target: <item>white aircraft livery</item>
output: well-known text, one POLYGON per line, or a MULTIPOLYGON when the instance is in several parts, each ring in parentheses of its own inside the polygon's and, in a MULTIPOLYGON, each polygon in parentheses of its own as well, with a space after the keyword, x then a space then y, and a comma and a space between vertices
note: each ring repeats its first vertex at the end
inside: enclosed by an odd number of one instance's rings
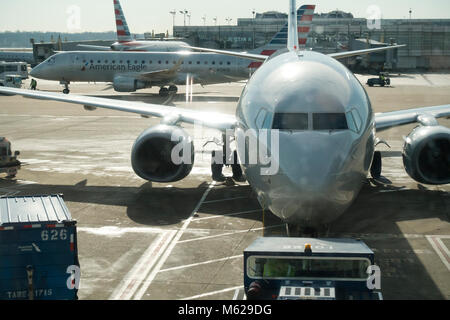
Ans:
MULTIPOLYGON (((231 54, 263 62, 262 66, 254 73, 243 91, 234 116, 159 105, 83 96, 69 96, 57 93, 35 92, 20 89, 0 88, 0 93, 15 94, 38 99, 45 99, 78 104, 92 108, 104 108, 163 118, 161 124, 146 130, 138 137, 132 149, 131 164, 137 175, 146 180, 167 183, 184 179, 193 169, 193 138, 181 127, 181 123, 196 124, 233 134, 237 145, 244 146, 236 151, 239 166, 262 206, 288 223, 314 227, 333 222, 353 203, 370 171, 376 176, 381 168, 381 158, 375 156, 377 142, 376 132, 400 125, 415 123, 419 124, 405 140, 403 155, 405 169, 414 180, 427 184, 450 184, 450 129, 439 125, 437 118, 450 116, 450 105, 435 106, 377 114, 373 112, 370 100, 364 88, 352 73, 336 59, 344 56, 359 55, 361 51, 339 53, 327 55, 311 51, 302 51, 295 35, 297 27, 295 0, 290 0, 288 48, 268 58, 262 55, 227 52, 231 54), (252 153, 249 137, 257 140, 261 145, 265 145, 275 160, 278 170, 267 175, 267 163, 258 160, 254 163, 247 158, 247 153, 252 153), (173 152, 181 143, 183 156, 181 162, 174 161, 173 152), (276 143, 269 143, 264 131, 271 136, 278 136, 276 143), (179 138, 172 141, 174 134, 179 138)), ((369 49, 370 53, 381 49, 369 49)))
MULTIPOLYGON (((58 81, 65 85, 64 93, 69 94, 69 82, 111 82, 116 92, 133 92, 137 90, 156 86, 161 88, 160 95, 164 96, 178 91, 177 85, 188 85, 199 84, 204 85, 245 80, 261 65, 261 61, 251 61, 246 57, 233 57, 212 53, 187 52, 187 44, 184 51, 170 52, 133 52, 147 50, 118 50, 118 52, 79 51, 59 53, 51 57, 33 69, 30 75, 36 78, 58 81)), ((301 33, 297 36, 300 43, 305 44, 310 28, 315 7, 311 5, 302 6, 297 10, 301 33)), ((286 24, 267 45, 252 51, 267 57, 274 54, 277 50, 286 46, 288 36, 286 24)), ((125 21, 118 30, 119 40, 123 41, 130 37, 127 25, 125 21)), ((116 19, 123 19, 123 13, 117 0, 116 13, 121 16, 116 19)), ((131 42, 125 43, 128 47, 131 42)), ((134 48, 139 46, 130 45, 134 48)))

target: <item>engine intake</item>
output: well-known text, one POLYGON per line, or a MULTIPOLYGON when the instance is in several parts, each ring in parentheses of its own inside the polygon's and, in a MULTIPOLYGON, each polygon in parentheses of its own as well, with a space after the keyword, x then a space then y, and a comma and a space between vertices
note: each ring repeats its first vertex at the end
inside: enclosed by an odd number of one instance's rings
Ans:
POLYGON ((176 126, 159 125, 148 129, 141 134, 136 141, 132 149, 132 165, 133 169, 138 176, 149 181, 165 183, 174 182, 184 179, 191 171, 193 167, 195 155, 193 142, 189 135, 181 128, 176 126))
POLYGON ((405 168, 410 177, 421 183, 433 185, 440 185, 450 183, 450 129, 440 126, 420 126, 415 129, 406 139, 403 152, 403 160, 405 168))
POLYGON ((138 90, 139 89, 143 89, 147 87, 148 87, 146 83, 129 77, 120 76, 116 76, 113 81, 113 86, 115 91, 120 92, 134 92, 138 90))

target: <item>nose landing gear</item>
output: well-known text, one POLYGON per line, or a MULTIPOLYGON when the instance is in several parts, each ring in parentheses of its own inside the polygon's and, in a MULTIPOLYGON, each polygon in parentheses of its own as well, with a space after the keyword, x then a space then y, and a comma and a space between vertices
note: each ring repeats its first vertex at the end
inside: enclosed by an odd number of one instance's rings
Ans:
POLYGON ((214 150, 212 153, 211 167, 212 175, 212 180, 219 182, 223 182, 228 179, 223 175, 222 171, 224 166, 231 167, 233 175, 232 180, 239 182, 244 182, 245 180, 241 166, 240 167, 237 151, 233 151, 233 152, 230 158, 227 153, 231 150, 229 145, 230 141, 227 140, 227 136, 223 133, 222 140, 222 144, 218 141, 211 141, 207 142, 204 146, 211 142, 213 142, 219 145, 222 145, 222 150, 214 150))
POLYGON ((64 94, 69 94, 70 92, 69 86, 70 82, 62 81, 59 83, 65 86, 65 89, 63 91, 64 94))

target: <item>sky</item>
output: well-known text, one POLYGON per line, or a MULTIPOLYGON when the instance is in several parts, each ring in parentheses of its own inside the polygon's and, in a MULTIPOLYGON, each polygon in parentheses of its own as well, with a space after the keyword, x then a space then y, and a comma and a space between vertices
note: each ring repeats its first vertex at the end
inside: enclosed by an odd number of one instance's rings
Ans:
MULTIPOLYGON (((7 31, 43 31, 76 33, 81 32, 99 32, 115 30, 115 25, 113 7, 113 0, 0 0, 0 32, 7 31)), ((150 0, 121 0, 122 7, 126 16, 131 33, 141 33, 154 31, 158 33, 172 30, 173 18, 169 12, 174 10, 178 12, 185 9, 191 12, 191 25, 204 25, 202 17, 206 16, 206 25, 214 25, 213 17, 217 17, 219 25, 227 24, 226 19, 232 18, 231 24, 237 24, 237 18, 251 18, 253 9, 258 12, 273 11, 288 12, 288 0, 282 0, 225 0, 166 0, 162 1, 150 0)), ((316 5, 316 12, 323 13, 338 9, 346 12, 350 12, 356 17, 368 18, 375 10, 379 11, 383 19, 398 19, 409 18, 409 11, 411 7, 413 19, 450 19, 450 0, 361 0, 316 0, 308 2, 316 5)), ((183 15, 178 13, 175 17, 175 25, 184 25, 183 15)))

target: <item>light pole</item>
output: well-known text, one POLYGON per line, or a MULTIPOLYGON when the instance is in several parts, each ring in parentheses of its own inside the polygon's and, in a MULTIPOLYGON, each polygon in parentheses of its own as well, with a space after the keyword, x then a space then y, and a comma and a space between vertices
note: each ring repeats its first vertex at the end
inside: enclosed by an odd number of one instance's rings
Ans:
POLYGON ((204 25, 205 27, 206 25, 206 16, 205 14, 202 18, 204 25))
POLYGON ((183 14, 184 18, 184 27, 186 27, 186 16, 188 13, 188 12, 185 8, 185 10, 178 11, 182 14, 183 14))
POLYGON ((227 21, 228 25, 230 25, 230 24, 233 19, 231 18, 226 18, 225 20, 227 21))
POLYGON ((215 26, 217 26, 217 23, 218 19, 219 18, 215 17, 213 19, 215 26))
POLYGON ((173 17, 173 33, 174 35, 175 20, 175 19, 177 12, 175 8, 174 10, 169 12, 173 17))
POLYGON ((255 20, 256 12, 254 8, 252 11, 253 19, 252 23, 253 25, 253 29, 252 44, 253 49, 255 49, 255 20))

